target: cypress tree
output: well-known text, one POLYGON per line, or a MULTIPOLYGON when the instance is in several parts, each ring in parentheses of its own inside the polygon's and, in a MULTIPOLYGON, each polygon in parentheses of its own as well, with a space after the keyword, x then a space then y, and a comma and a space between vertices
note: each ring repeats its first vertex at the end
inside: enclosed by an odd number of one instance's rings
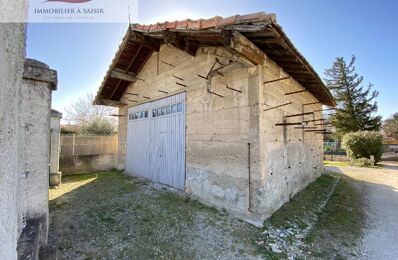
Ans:
POLYGON ((328 87, 331 91, 337 103, 336 112, 335 114, 331 115, 331 121, 336 130, 338 135, 342 135, 349 132, 364 131, 379 131, 381 126, 381 116, 377 115, 376 114, 378 108, 377 103, 373 100, 378 96, 378 92, 372 89, 373 86, 370 82, 367 87, 362 86, 363 77, 358 75, 355 71, 355 65, 356 57, 353 55, 348 66, 343 57, 338 57, 331 68, 325 71, 325 81, 328 87))

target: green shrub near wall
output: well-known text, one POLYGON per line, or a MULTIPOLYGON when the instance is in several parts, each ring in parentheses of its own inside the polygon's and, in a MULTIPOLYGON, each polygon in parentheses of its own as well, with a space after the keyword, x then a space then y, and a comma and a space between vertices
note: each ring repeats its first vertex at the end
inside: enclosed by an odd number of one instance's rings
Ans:
POLYGON ((343 147, 346 149, 347 155, 351 160, 357 160, 363 158, 371 159, 369 157, 374 154, 375 162, 376 163, 380 161, 383 153, 383 140, 382 136, 379 132, 363 131, 354 132, 350 133, 344 135, 342 142, 343 147))

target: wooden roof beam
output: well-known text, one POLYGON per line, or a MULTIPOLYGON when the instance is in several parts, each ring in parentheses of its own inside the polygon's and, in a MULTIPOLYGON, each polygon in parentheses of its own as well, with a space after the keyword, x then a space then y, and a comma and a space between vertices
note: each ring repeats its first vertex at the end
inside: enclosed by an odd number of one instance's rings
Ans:
POLYGON ((95 102, 96 105, 115 106, 117 107, 126 105, 126 103, 124 102, 114 100, 106 99, 100 97, 96 99, 95 102))
POLYGON ((248 38, 258 38, 269 37, 278 38, 281 36, 273 30, 266 29, 260 32, 249 32, 245 33, 245 36, 248 38))
POLYGON ((130 40, 148 48, 152 50, 157 52, 160 50, 161 42, 160 40, 154 39, 151 37, 146 36, 144 35, 140 32, 135 31, 131 31, 130 36, 130 40))
POLYGON ((224 47, 230 51, 234 54, 238 56, 246 59, 255 65, 262 64, 266 56, 264 52, 260 49, 253 43, 238 31, 228 30, 223 30, 224 42, 224 47))
POLYGON ((165 31, 164 33, 166 42, 185 52, 186 52, 192 56, 195 56, 196 54, 197 49, 199 48, 199 44, 186 38, 183 36, 178 34, 178 33, 170 31, 165 31))
POLYGON ((114 78, 126 81, 133 83, 135 83, 137 81, 137 77, 133 74, 127 73, 125 73, 125 71, 118 69, 113 69, 110 76, 113 78, 114 78))

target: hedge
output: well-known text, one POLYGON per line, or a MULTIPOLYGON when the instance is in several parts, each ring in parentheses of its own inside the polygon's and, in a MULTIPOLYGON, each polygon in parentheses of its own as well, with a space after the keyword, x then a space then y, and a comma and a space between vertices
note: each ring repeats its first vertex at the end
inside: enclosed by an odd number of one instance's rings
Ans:
POLYGON ((383 153, 383 140, 382 136, 379 132, 363 131, 354 132, 344 135, 342 142, 343 147, 346 149, 347 155, 351 160, 355 160, 359 159, 364 158, 370 159, 370 156, 373 155, 376 163, 380 161, 383 153))

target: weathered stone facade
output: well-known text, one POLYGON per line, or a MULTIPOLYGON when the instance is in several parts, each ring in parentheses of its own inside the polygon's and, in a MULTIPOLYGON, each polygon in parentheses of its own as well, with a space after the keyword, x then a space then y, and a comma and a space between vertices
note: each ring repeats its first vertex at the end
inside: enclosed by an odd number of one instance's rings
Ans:
MULTIPOLYGON (((323 135, 314 133, 305 132, 305 129, 297 129, 298 126, 275 126, 276 123, 283 123, 284 116, 288 115, 321 110, 322 106, 320 103, 306 106, 302 105, 318 101, 314 96, 307 92, 295 94, 290 96, 285 96, 286 93, 305 89, 291 77, 290 79, 263 85, 260 90, 260 101, 262 99, 259 119, 260 123, 259 133, 261 168, 261 180, 254 184, 255 188, 254 197, 255 212, 264 219, 268 218, 281 206, 310 183, 320 176, 323 170, 323 135), (263 111, 267 108, 277 106, 291 101, 293 104, 268 111, 263 111)), ((262 82, 264 82, 288 76, 284 71, 271 60, 267 59, 263 67, 263 75, 262 82)), ((321 112, 315 112, 314 115, 309 115, 291 118, 286 121, 290 122, 300 122, 305 120, 309 120, 322 118, 321 112)))
POLYGON ((20 92, 22 88, 22 76, 24 68, 25 46, 25 24, 0 24, 0 126, 0 199, 0 259, 17 259, 16 249, 18 237, 23 227, 23 203, 19 196, 22 191, 20 184, 22 177, 21 150, 19 141, 21 132, 19 107, 20 101, 20 92))
MULTIPOLYGON (((304 88, 293 79, 267 84, 263 82, 288 75, 271 60, 267 58, 263 64, 255 66, 238 65, 233 69, 214 76, 209 81, 197 76, 207 74, 217 58, 223 61, 234 60, 234 56, 221 47, 204 47, 199 49, 194 57, 180 50, 164 44, 159 53, 153 53, 138 76, 142 79, 131 85, 127 91, 150 97, 154 100, 186 91, 186 192, 193 194, 205 202, 221 208, 225 208, 246 220, 259 225, 292 196, 320 175, 322 167, 322 136, 289 127, 274 126, 284 120, 284 115, 302 112, 303 104, 318 101, 307 92, 288 97, 284 96, 286 92, 300 90, 304 88), (295 102, 291 105, 268 111, 264 109, 285 103, 287 99, 295 102), (175 76, 182 78, 187 88, 177 85, 175 76), (208 93, 207 88, 214 92, 223 96, 221 97, 208 93), (157 90, 168 91, 167 96, 157 90), (160 60, 175 65, 170 66, 160 60)), ((118 167, 123 168, 125 161, 126 151, 127 119, 123 116, 119 121, 119 150, 118 167)), ((121 100, 129 105, 120 107, 119 115, 127 115, 127 107, 139 104, 128 101, 126 94, 121 100)), ((319 104, 305 108, 313 110, 322 108, 319 104)), ((291 122, 300 121, 302 117, 291 119, 291 122)))
POLYGON ((25 62, 21 95, 21 102, 19 108, 21 122, 21 126, 23 130, 20 144, 23 148, 22 160, 24 165, 23 172, 23 179, 22 184, 24 188, 24 201, 25 205, 24 214, 24 219, 42 219, 45 223, 41 223, 42 227, 41 240, 43 244, 47 244, 48 216, 48 198, 49 176, 50 148, 50 134, 51 102, 52 90, 55 90, 57 85, 57 73, 44 64, 35 60, 27 59, 25 62))
MULTIPOLYGON (((25 60, 25 24, 4 24, 0 25, 0 132, 0 226, 0 259, 16 259, 19 255, 20 259, 37 259, 40 247, 45 247, 47 242, 48 216, 49 146, 50 127, 51 93, 55 88, 57 83, 55 71, 49 69, 45 64, 32 60, 25 60), (33 241, 28 239, 23 235, 34 235, 30 230, 36 230, 33 241)), ((14 1, 16 2, 8 5, 17 8, 25 5, 25 1, 14 1)), ((22 7, 20 12, 24 12, 22 7)))

